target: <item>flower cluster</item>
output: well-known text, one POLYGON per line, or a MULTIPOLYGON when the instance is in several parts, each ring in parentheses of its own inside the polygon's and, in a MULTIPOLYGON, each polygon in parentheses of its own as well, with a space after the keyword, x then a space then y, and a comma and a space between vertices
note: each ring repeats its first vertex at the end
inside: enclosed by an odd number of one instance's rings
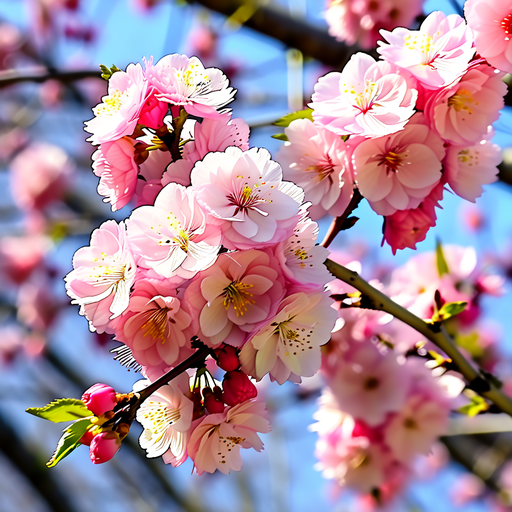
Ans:
POLYGON ((501 160, 499 148, 490 141, 493 134, 491 124, 498 119, 507 88, 502 79, 504 74, 475 54, 475 43, 472 32, 462 17, 434 12, 414 31, 398 27, 391 32, 380 30, 385 42, 379 40, 380 61, 362 53, 354 54, 342 72, 332 72, 318 79, 310 105, 313 119, 295 119, 284 132, 288 140, 278 156, 283 163, 284 175, 304 188, 307 198, 313 205, 311 211, 314 218, 327 212, 335 216, 341 215, 349 203, 355 186, 373 210, 384 217, 384 239, 394 250, 414 247, 436 223, 436 209, 446 184, 460 197, 473 202, 482 194, 482 186, 497 180, 497 165, 501 160))
MULTIPOLYGON (((343 307, 346 294, 353 291, 346 285, 334 281, 329 287, 337 301, 339 320, 330 342, 323 349, 321 373, 327 385, 319 402, 319 409, 315 416, 318 422, 311 427, 319 436, 317 444, 318 469, 323 471, 324 476, 363 494, 377 493, 384 502, 390 501, 402 489, 412 474, 415 457, 419 454, 428 454, 437 438, 446 432, 451 409, 461 405, 463 397, 457 397, 464 386, 458 374, 443 367, 440 354, 437 361, 432 358, 437 348, 425 341, 410 327, 380 312, 343 307), (425 366, 425 359, 431 359, 425 366)), ((492 349, 485 338, 485 328, 481 325, 479 304, 482 294, 499 294, 502 283, 501 278, 484 274, 478 266, 473 249, 447 245, 434 253, 425 253, 413 258, 392 273, 389 284, 381 286, 384 292, 422 318, 430 318, 446 303, 467 302, 466 309, 445 324, 458 344, 467 349, 489 371, 493 370, 492 349)))
POLYGON ((324 287, 332 278, 323 264, 329 251, 315 245, 319 227, 309 217, 302 188, 283 179, 282 169, 264 148, 249 148, 247 124, 232 118, 225 108, 235 94, 221 70, 204 67, 197 58, 171 54, 154 63, 130 64, 125 72, 112 68, 107 94, 93 110, 96 117, 86 123, 92 144, 100 146, 93 156, 93 170, 100 178, 98 190, 115 210, 127 204, 135 194, 138 205, 124 222, 107 221, 92 233, 90 245, 78 250, 73 259, 73 270, 65 277, 67 293, 89 322, 91 331, 111 334, 128 348, 147 378, 143 387, 193 354, 191 340, 196 336, 218 354, 231 349, 233 361, 226 367, 222 387, 196 377, 192 383, 173 381, 160 389, 139 409, 138 418, 145 428, 141 443, 151 457, 163 455, 166 462, 179 466, 189 455, 199 473, 240 469, 239 447, 263 447, 256 433, 270 430, 263 405, 253 400, 257 392, 249 377, 259 380, 268 374, 280 384, 316 374, 321 364, 320 346, 328 342, 337 316, 324 287))

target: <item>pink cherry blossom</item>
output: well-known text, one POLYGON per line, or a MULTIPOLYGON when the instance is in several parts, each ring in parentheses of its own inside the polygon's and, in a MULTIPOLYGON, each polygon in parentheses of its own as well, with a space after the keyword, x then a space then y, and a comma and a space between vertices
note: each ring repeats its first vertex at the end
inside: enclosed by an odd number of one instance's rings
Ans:
POLYGON ((336 311, 331 308, 332 300, 324 292, 308 293, 298 293, 290 295, 281 302, 277 314, 268 321, 243 347, 240 354, 241 367, 243 371, 259 380, 267 373, 281 385, 292 375, 308 377, 312 376, 319 370, 321 361, 320 346, 328 342, 337 317, 336 311))
POLYGON ((339 216, 344 212, 353 194, 353 178, 346 155, 346 148, 343 140, 330 131, 318 126, 306 119, 299 119, 292 122, 285 130, 288 141, 280 149, 276 158, 282 165, 284 178, 293 182, 304 189, 306 200, 312 203, 310 210, 312 218, 319 218, 328 213, 334 216, 339 216))
POLYGON ((22 236, 12 237, 5 236, 0 238, 0 268, 3 276, 16 284, 20 284, 30 277, 33 271, 42 264, 44 256, 51 247, 51 243, 46 237, 39 235, 26 235, 22 236))
POLYGON ((135 154, 135 141, 127 136, 111 142, 102 143, 99 148, 92 156, 93 163, 92 166, 94 174, 100 178, 98 186, 98 193, 104 197, 103 202, 110 202, 112 211, 119 210, 129 202, 136 190, 139 167, 135 162, 134 158, 135 154))
POLYGON ((47 276, 39 274, 32 279, 21 284, 19 289, 16 303, 17 305, 17 316, 20 321, 32 329, 43 332, 49 329, 54 323, 62 304, 57 298, 52 290, 52 284, 47 276))
POLYGON ((274 315, 278 305, 285 293, 283 276, 279 274, 279 263, 268 251, 248 250, 220 255, 215 265, 200 273, 190 284, 185 292, 184 300, 192 309, 193 322, 198 322, 198 336, 205 342, 214 346, 223 342, 238 347, 242 346, 254 329, 274 315))
POLYGON ((440 207, 439 202, 442 198, 444 188, 441 182, 433 188, 431 192, 422 202, 418 208, 406 210, 398 210, 394 214, 385 217, 383 242, 386 241, 391 247, 394 255, 397 250, 402 250, 406 248, 415 249, 417 243, 424 240, 430 228, 436 225, 437 216, 435 208, 440 207))
POLYGON ((304 194, 302 190, 291 182, 282 182, 282 170, 278 163, 271 160, 269 152, 262 148, 253 148, 245 152, 236 147, 228 147, 225 152, 208 153, 202 161, 196 163, 192 171, 191 178, 192 185, 197 191, 198 201, 221 226, 225 239, 223 243, 229 248, 247 249, 269 246, 287 238, 298 221, 299 206, 303 203, 304 194))
POLYGON ((431 95, 427 101, 424 110, 425 115, 430 127, 438 133, 446 141, 457 146, 470 145, 479 141, 487 132, 488 126, 498 119, 504 104, 503 96, 507 93, 507 86, 502 80, 503 75, 487 65, 483 64, 469 70, 456 85, 444 88, 431 95))
POLYGON ((189 329, 191 322, 190 314, 183 307, 183 303, 177 297, 175 291, 163 282, 139 279, 136 283, 126 310, 120 319, 116 331, 116 339, 129 346, 135 359, 143 366, 160 367, 171 366, 178 360, 181 348, 185 346, 193 334, 189 329))
POLYGON ((464 12, 469 27, 473 30, 476 48, 477 52, 489 62, 493 66, 507 73, 512 73, 512 45, 511 41, 512 25, 512 5, 509 0, 504 1, 496 0, 466 0, 464 7, 464 12))
POLYGON ((74 171, 74 165, 65 152, 59 147, 45 143, 33 143, 19 153, 11 162, 10 182, 13 199, 18 206, 23 209, 32 209, 39 210, 44 208, 53 202, 61 200, 67 188, 70 179, 74 171))
POLYGON ((221 235, 216 226, 206 226, 205 215, 197 202, 192 190, 171 182, 158 195, 153 206, 143 206, 134 210, 127 222, 128 236, 139 266, 147 269, 151 269, 159 275, 168 278, 176 275, 185 279, 192 277, 197 271, 205 269, 215 262, 220 246, 221 235))
POLYGON ((229 86, 229 79, 217 68, 205 68, 197 57, 188 58, 186 55, 172 54, 164 57, 154 65, 151 58, 146 64, 146 75, 151 86, 155 88, 155 95, 158 100, 172 104, 183 106, 189 114, 205 118, 216 118, 228 111, 223 108, 235 98, 236 90, 229 86))
POLYGON ((353 155, 353 164, 355 172, 355 178, 361 193, 369 202, 372 208, 381 215, 391 215, 398 210, 417 208, 439 182, 442 176, 441 172, 442 166, 441 162, 445 155, 443 141, 425 125, 421 123, 421 117, 415 117, 415 122, 407 125, 401 132, 385 137, 363 141, 355 149, 353 155))
POLYGON ((91 330, 96 330, 100 333, 105 331, 113 333, 111 321, 117 318, 128 306, 130 289, 135 279, 136 267, 127 239, 125 224, 109 220, 92 232, 90 246, 80 248, 73 257, 73 269, 65 278, 67 294, 72 298, 71 303, 80 305, 80 314, 86 316, 89 321, 91 330))
POLYGON ((239 147, 243 152, 249 150, 249 127, 243 119, 235 119, 227 120, 225 115, 218 119, 204 119, 201 123, 195 122, 193 130, 193 140, 185 144, 183 151, 183 158, 195 163, 196 161, 201 160, 210 152, 225 151, 227 147, 233 146, 239 147))
POLYGON ((483 191, 482 185, 493 183, 498 180, 498 165, 502 160, 501 151, 500 147, 490 141, 484 139, 477 143, 468 147, 452 146, 448 147, 445 161, 444 163, 447 182, 454 192, 461 197, 469 201, 473 202, 482 195, 483 191))
POLYGON ((401 27, 396 28, 391 32, 384 30, 379 31, 386 42, 378 42, 379 46, 377 50, 385 60, 407 70, 413 75, 427 88, 433 89, 446 86, 458 81, 467 70, 469 62, 474 55, 472 32, 467 26, 463 18, 454 14, 448 16, 438 10, 430 14, 423 22, 419 30, 411 30, 401 27))
MULTIPOLYGON (((162 387, 143 402, 137 413, 137 419, 144 428, 139 440, 140 446, 146 451, 149 458, 163 456, 164 462, 176 467, 182 464, 187 458, 187 445, 190 435, 194 405, 192 401, 184 394, 189 391, 189 379, 187 374, 181 374, 180 376, 162 387)), ((133 391, 139 391, 151 384, 150 379, 136 382, 133 391)))
POLYGON ((413 395, 407 401, 402 409, 387 423, 384 433, 385 442, 392 449, 393 455, 396 459, 406 464, 417 454, 427 455, 434 441, 440 436, 446 433, 448 418, 450 411, 447 401, 442 399, 432 400, 420 395, 413 395))
POLYGON ((293 285, 298 285, 315 288, 323 288, 323 286, 333 279, 332 275, 328 272, 324 264, 329 255, 329 251, 323 247, 316 244, 317 237, 319 228, 317 223, 312 221, 308 218, 304 218, 297 225, 288 240, 281 242, 275 247, 274 252, 280 263, 285 275, 293 285))
POLYGON ((406 400, 410 376, 400 369, 393 352, 381 353, 377 347, 368 342, 363 342, 355 346, 345 360, 339 361, 336 375, 328 382, 341 409, 357 419, 361 419, 371 427, 382 423, 388 413, 401 410, 406 400))
POLYGON ((363 435, 358 435, 355 419, 339 409, 335 399, 327 387, 319 400, 320 406, 314 417, 319 421, 309 428, 318 432, 319 436, 316 446, 315 454, 319 460, 316 469, 320 470, 325 478, 335 480, 340 486, 347 486, 361 492, 370 492, 374 489, 380 487, 389 474, 390 466, 392 459, 381 442, 377 439, 370 439, 363 435))
POLYGON ((93 109, 95 117, 89 121, 85 122, 85 131, 92 134, 87 140, 94 145, 114 141, 124 136, 132 134, 136 126, 148 92, 148 85, 141 64, 129 64, 125 71, 116 71, 110 78, 108 84, 108 94, 102 98, 102 102, 93 109))
POLYGON ((406 3, 401 0, 329 0, 327 10, 324 15, 329 27, 329 34, 339 41, 343 41, 350 45, 357 44, 364 49, 369 49, 375 46, 379 36, 379 29, 391 29, 397 26, 409 26, 418 14, 422 13, 423 0, 414 0, 406 3))
POLYGON ((240 448, 253 448, 258 451, 263 450, 263 445, 257 433, 268 433, 271 429, 270 423, 266 418, 267 411, 263 403, 255 401, 248 401, 233 407, 228 407, 223 413, 209 414, 197 425, 192 433, 188 446, 189 457, 193 460, 196 471, 200 476, 205 472, 212 473, 218 470, 225 474, 232 470, 239 471, 242 466, 242 460, 240 454, 240 448))
POLYGON ((397 71, 396 67, 386 62, 376 61, 369 55, 362 53, 355 53, 341 73, 332 72, 320 78, 315 87, 310 106, 314 111, 313 116, 315 123, 339 135, 353 134, 368 137, 378 137, 394 133, 402 129, 413 114, 418 92, 414 87, 414 81, 397 71))

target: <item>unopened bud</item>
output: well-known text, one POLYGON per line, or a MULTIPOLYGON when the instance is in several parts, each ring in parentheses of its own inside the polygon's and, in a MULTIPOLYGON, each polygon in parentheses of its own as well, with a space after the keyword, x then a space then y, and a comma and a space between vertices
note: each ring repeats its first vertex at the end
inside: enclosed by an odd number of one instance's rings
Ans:
POLYGON ((113 409, 116 404, 116 394, 113 388, 104 384, 98 383, 89 388, 82 396, 82 400, 88 409, 97 416, 99 416, 113 409))
POLYGON ((106 462, 111 459, 112 459, 119 449, 121 445, 121 440, 117 432, 107 431, 94 436, 90 444, 90 456, 91 460, 94 464, 98 464, 106 462))
POLYGON ((227 372, 233 371, 238 369, 240 365, 238 355, 238 351, 234 346, 224 344, 217 356, 217 365, 222 369, 227 372))

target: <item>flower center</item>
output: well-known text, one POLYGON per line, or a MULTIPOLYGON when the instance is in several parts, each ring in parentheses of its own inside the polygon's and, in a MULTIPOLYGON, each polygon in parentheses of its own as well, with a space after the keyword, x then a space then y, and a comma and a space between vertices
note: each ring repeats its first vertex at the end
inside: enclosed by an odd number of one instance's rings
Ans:
POLYGON ((229 305, 232 304, 237 316, 243 316, 247 309, 247 305, 251 303, 255 305, 255 301, 251 298, 254 295, 246 290, 254 286, 251 284, 243 283, 239 281, 232 281, 224 290, 224 305, 227 311, 229 309, 229 305))
POLYGON ((93 286, 101 286, 117 284, 117 283, 125 278, 126 263, 122 265, 116 266, 100 265, 92 268, 93 274, 89 277, 94 280, 93 286))
POLYGON ((104 97, 102 103, 101 103, 92 109, 96 116, 111 116, 117 113, 123 105, 124 101, 128 95, 127 91, 123 92, 118 90, 110 95, 104 97))
MULTIPOLYGON (((144 337, 150 336, 154 339, 161 339, 164 343, 166 339, 166 328, 168 323, 168 319, 167 315, 170 309, 168 307, 155 309, 150 312, 146 322, 142 325, 141 330, 144 331, 144 337)), ((173 321, 171 318, 170 320, 172 323, 173 321)))
POLYGON ((367 113, 374 106, 374 101, 378 95, 378 90, 375 90, 376 83, 372 82, 368 78, 365 82, 365 87, 364 91, 359 93, 355 96, 355 100, 356 104, 354 107, 359 109, 363 114, 367 113))
POLYGON ((418 428, 418 426, 416 422, 413 418, 406 418, 403 423, 403 424, 406 429, 414 430, 418 428))
POLYGON ((326 155, 326 161, 320 162, 316 165, 312 165, 307 168, 306 171, 313 172, 315 173, 318 181, 319 182, 323 181, 326 178, 330 177, 334 170, 334 165, 329 155, 326 155))
POLYGON ((378 388, 380 383, 378 379, 374 377, 370 377, 364 382, 363 387, 365 390, 370 391, 374 390, 378 388))
POLYGON ((394 151, 388 151, 385 155, 381 155, 381 158, 378 165, 383 165, 386 167, 387 175, 390 172, 396 172, 402 164, 404 159, 408 156, 406 152, 401 153, 396 147, 394 151))
MULTIPOLYGON (((504 31, 507 36, 512 33, 512 13, 511 13, 506 16, 503 19, 500 24, 504 31)), ((508 40, 508 37, 505 39, 508 40)))
POLYGON ((189 234, 184 230, 180 229, 177 235, 172 239, 184 252, 188 252, 188 250, 190 238, 189 234))
POLYGON ((257 205, 265 202, 265 200, 261 199, 258 195, 252 188, 246 185, 240 190, 226 196, 232 206, 237 206, 233 215, 237 215, 240 211, 246 213, 250 210, 255 209, 257 205))
POLYGON ((404 38, 404 44, 405 48, 421 53, 423 55, 422 64, 430 64, 432 60, 432 52, 434 48, 433 39, 432 37, 424 33, 418 32, 413 32, 408 34, 404 38))
POLYGON ((478 156, 479 152, 477 151, 472 151, 469 149, 465 149, 460 151, 459 150, 457 157, 460 163, 467 164, 468 166, 472 166, 478 164, 478 156))
POLYGON ((453 107, 458 113, 462 110, 466 110, 470 114, 472 114, 472 110, 469 104, 473 103, 474 100, 470 91, 464 89, 460 89, 457 93, 453 95, 449 98, 447 103, 449 107, 453 107))

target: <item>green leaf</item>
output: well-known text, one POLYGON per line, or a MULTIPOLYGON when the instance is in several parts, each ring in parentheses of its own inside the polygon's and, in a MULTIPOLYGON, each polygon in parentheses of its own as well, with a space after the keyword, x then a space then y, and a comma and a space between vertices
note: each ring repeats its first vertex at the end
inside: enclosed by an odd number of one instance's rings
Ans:
POLYGON ((292 121, 299 119, 308 119, 313 121, 312 114, 313 110, 308 108, 303 110, 288 114, 277 120, 273 124, 277 126, 288 127, 292 121))
POLYGON ((277 134, 271 136, 271 137, 278 140, 285 141, 285 142, 289 141, 288 137, 283 133, 279 133, 277 134))
POLYGON ((32 415, 54 422, 72 421, 83 418, 92 417, 93 413, 89 410, 81 400, 69 398, 65 398, 56 400, 41 408, 29 408, 25 411, 32 415))
POLYGON ((108 81, 115 72, 121 71, 117 66, 113 65, 109 68, 102 64, 98 67, 100 67, 100 71, 102 72, 101 77, 106 80, 108 81))
POLYGON ((63 431, 64 433, 60 439, 54 453, 48 462, 46 463, 47 467, 53 467, 61 460, 67 456, 76 448, 80 445, 79 441, 91 424, 90 419, 80 419, 71 424, 63 431))
POLYGON ((446 303, 437 311, 435 311, 432 317, 432 323, 440 322, 448 319, 462 312, 467 307, 467 302, 460 301, 458 302, 454 302, 446 303))
POLYGON ((441 277, 445 274, 447 274, 450 272, 445 258, 444 255, 441 242, 438 240, 436 244, 436 248, 437 268, 439 277, 441 277))
POLYGON ((471 402, 468 404, 458 409, 459 413, 465 414, 471 417, 475 416, 481 412, 485 411, 489 409, 489 405, 484 399, 484 398, 479 395, 475 394, 475 395, 471 397, 471 402))

